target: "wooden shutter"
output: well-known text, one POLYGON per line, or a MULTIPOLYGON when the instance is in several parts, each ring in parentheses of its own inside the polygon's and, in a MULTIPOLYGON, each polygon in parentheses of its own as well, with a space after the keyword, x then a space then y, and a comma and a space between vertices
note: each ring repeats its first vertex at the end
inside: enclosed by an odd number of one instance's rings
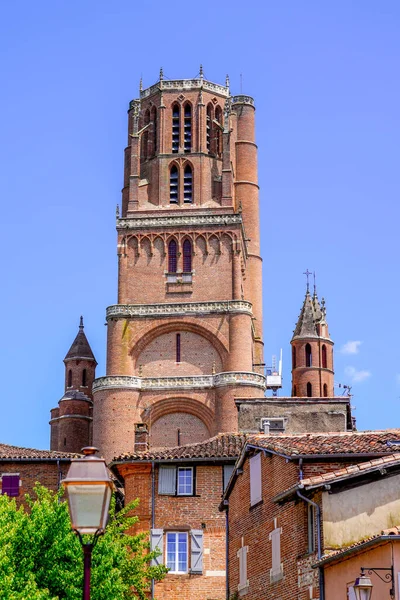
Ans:
POLYGON ((151 561, 151 566, 158 566, 164 563, 163 556, 163 529, 152 529, 150 533, 150 547, 151 551, 157 550, 161 553, 151 561))
POLYGON ((7 495, 10 497, 19 497, 19 485, 20 479, 18 474, 2 474, 2 494, 7 495))
POLYGON ((252 506, 262 500, 261 477, 261 453, 259 453, 250 458, 250 505, 252 506))
MULTIPOLYGON (((237 554, 239 561, 239 578, 238 591, 240 591, 249 586, 249 582, 247 576, 247 560, 248 546, 242 545, 237 554)), ((242 543, 243 545, 243 538, 242 543)))
POLYGON ((176 489, 176 467, 169 465, 163 465, 159 467, 159 474, 158 493, 161 495, 175 495, 176 489))
POLYGON ((203 572, 203 530, 191 530, 190 534, 191 546, 191 567, 190 572, 200 574, 203 572))
POLYGON ((281 546, 280 539, 282 531, 282 528, 276 528, 269 534, 269 538, 272 544, 272 567, 270 571, 270 576, 271 582, 279 580, 283 574, 283 566, 281 562, 281 546))

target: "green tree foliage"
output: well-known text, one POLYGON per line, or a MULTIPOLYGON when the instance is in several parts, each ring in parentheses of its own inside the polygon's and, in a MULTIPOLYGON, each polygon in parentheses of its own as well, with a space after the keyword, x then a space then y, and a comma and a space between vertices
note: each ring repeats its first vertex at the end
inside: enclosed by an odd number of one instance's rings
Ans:
MULTIPOLYGON (((37 484, 34 499, 26 495, 27 511, 23 506, 17 508, 15 499, 0 495, 0 594, 2 600, 81 600, 83 581, 83 555, 81 546, 71 527, 67 505, 61 498, 62 493, 56 494, 37 484)), ((115 512, 115 501, 111 502, 110 519, 104 535, 99 538, 92 556, 92 600, 145 600, 152 579, 161 580, 168 570, 163 566, 152 567, 149 562, 156 554, 149 552, 148 535, 128 535, 127 530, 137 521, 137 517, 127 516, 137 505, 136 500, 119 512, 115 512)))

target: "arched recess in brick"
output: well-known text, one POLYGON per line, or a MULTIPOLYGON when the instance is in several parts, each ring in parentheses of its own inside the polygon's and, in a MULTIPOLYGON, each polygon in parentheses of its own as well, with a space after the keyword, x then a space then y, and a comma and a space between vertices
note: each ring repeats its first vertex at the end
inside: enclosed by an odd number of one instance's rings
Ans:
POLYGON ((221 332, 210 325, 205 323, 201 326, 193 323, 180 321, 172 321, 174 322, 165 323, 152 328, 146 332, 142 330, 137 333, 137 337, 132 338, 131 343, 132 344, 130 353, 136 369, 137 358, 150 342, 164 333, 184 331, 190 331, 206 338, 213 346, 219 354, 222 364, 225 364, 228 354, 228 342, 221 332))
POLYGON ((168 413, 154 422, 149 432, 149 442, 151 447, 167 447, 182 446, 186 444, 198 443, 209 439, 210 435, 209 431, 201 419, 187 412, 168 413))
POLYGON ((206 405, 192 398, 184 396, 184 397, 167 398, 156 402, 148 408, 147 408, 142 411, 141 417, 144 423, 146 423, 150 431, 152 426, 157 420, 166 415, 174 413, 187 413, 196 417, 202 421, 207 429, 210 435, 212 435, 215 415, 213 411, 206 405))

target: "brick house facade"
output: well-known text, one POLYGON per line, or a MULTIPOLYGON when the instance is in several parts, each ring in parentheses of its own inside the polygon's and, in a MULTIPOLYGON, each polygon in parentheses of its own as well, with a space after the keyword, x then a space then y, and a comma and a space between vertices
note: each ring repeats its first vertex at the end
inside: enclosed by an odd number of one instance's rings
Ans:
MULTIPOLYGON (((229 598, 244 597, 249 600, 258 600, 269 597, 284 600, 299 600, 322 599, 323 569, 319 564, 325 554, 333 550, 327 537, 328 513, 323 498, 341 478, 372 477, 371 472, 379 479, 383 468, 399 468, 399 456, 392 457, 393 447, 389 444, 400 441, 400 430, 393 431, 332 434, 316 434, 297 436, 284 435, 277 437, 258 435, 248 437, 225 493, 220 508, 228 513, 228 560, 229 598)), ((388 509, 386 518, 391 517, 388 509)))

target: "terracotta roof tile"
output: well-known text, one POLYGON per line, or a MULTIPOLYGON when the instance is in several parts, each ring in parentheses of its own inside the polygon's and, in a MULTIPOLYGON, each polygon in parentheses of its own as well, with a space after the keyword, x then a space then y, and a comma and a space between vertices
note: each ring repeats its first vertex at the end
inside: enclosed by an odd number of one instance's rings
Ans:
POLYGON ((375 454, 379 455, 386 454, 392 454, 395 448, 390 446, 390 442, 400 443, 400 429, 390 429, 392 430, 331 433, 314 433, 294 435, 284 435, 274 436, 262 434, 250 435, 247 439, 248 443, 289 456, 303 455, 310 456, 344 454, 375 454))
POLYGON ((375 535, 365 538, 355 543, 337 550, 331 552, 327 552, 320 560, 313 565, 313 567, 326 563, 340 559, 347 554, 349 554, 363 548, 363 546, 367 546, 374 542, 379 543, 380 539, 386 536, 400 536, 400 526, 395 526, 388 529, 383 530, 379 533, 375 535))
POLYGON ((70 453, 36 449, 19 447, 5 444, 0 444, 0 463, 2 459, 30 460, 35 459, 49 459, 70 458, 70 459, 81 456, 80 454, 76 454, 70 453))
POLYGON ((333 482, 338 479, 349 478, 353 477, 355 474, 376 470, 380 468, 392 466, 400 465, 400 453, 395 453, 383 458, 379 458, 343 468, 337 471, 321 475, 317 475, 303 480, 301 482, 302 487, 306 488, 317 487, 320 485, 324 485, 329 481, 333 482))
POLYGON ((158 460, 196 459, 205 458, 237 458, 240 454, 246 439, 245 435, 230 433, 220 434, 203 442, 176 447, 168 448, 152 448, 151 450, 131 453, 126 453, 114 458, 113 462, 120 462, 158 460))

